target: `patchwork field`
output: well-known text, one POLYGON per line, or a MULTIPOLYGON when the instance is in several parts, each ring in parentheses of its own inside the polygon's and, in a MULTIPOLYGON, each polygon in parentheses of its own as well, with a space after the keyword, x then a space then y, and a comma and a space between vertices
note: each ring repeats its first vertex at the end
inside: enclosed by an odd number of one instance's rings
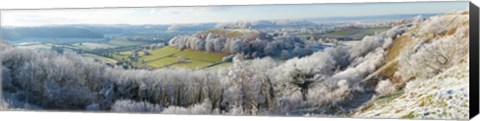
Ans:
POLYGON ((147 43, 136 41, 130 41, 126 39, 122 38, 116 38, 118 39, 113 39, 108 42, 108 45, 118 46, 122 47, 120 46, 138 46, 146 44, 147 43))
MULTIPOLYGON (((221 53, 212 53, 201 51, 190 50, 186 49, 182 51, 178 49, 173 47, 168 46, 159 49, 151 50, 146 51, 148 52, 140 51, 139 50, 137 58, 139 60, 137 64, 140 66, 144 66, 152 68, 188 68, 193 69, 214 68, 218 68, 218 66, 226 66, 231 65, 227 62, 222 62, 222 58, 228 55, 227 54, 221 53), (145 53, 149 53, 148 55, 145 53)), ((113 53, 113 57, 122 60, 128 60, 129 56, 133 55, 133 51, 127 51, 114 54, 113 53)))
POLYGON ((99 49, 108 48, 112 48, 117 47, 112 45, 107 44, 95 43, 76 43, 71 45, 73 46, 80 49, 85 50, 99 49))
POLYGON ((18 48, 33 49, 51 49, 52 45, 53 44, 33 44, 29 45, 26 45, 18 46, 18 48))
POLYGON ((82 54, 82 56, 88 59, 92 59, 96 60, 95 59, 105 63, 108 63, 113 65, 117 63, 117 61, 113 59, 109 58, 96 55, 92 54, 82 54))

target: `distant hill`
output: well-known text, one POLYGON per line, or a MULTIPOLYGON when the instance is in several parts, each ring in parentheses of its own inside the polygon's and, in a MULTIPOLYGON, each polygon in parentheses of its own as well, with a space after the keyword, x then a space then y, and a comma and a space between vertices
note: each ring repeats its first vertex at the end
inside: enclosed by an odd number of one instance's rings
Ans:
POLYGON ((99 38, 119 36, 156 35, 164 37, 168 35, 179 35, 192 34, 196 32, 215 28, 232 29, 265 29, 290 28, 320 26, 331 23, 354 22, 382 22, 392 20, 400 20, 413 18, 419 15, 426 18, 437 14, 403 14, 399 15, 366 16, 352 17, 337 17, 317 18, 295 19, 271 20, 245 21, 221 23, 211 23, 189 24, 159 25, 148 24, 146 25, 138 25, 118 24, 112 25, 90 24, 59 25, 57 25, 34 27, 3 27, 1 31, 2 33, 2 39, 9 41, 17 41, 32 38, 46 38, 50 39, 55 38, 99 38))
POLYGON ((397 20, 408 19, 413 18, 420 15, 421 17, 426 18, 436 15, 438 15, 434 13, 430 13, 432 14, 407 14, 389 15, 370 16, 365 16, 347 17, 333 17, 315 18, 310 18, 304 19, 315 23, 335 23, 354 22, 358 21, 361 22, 377 22, 393 20, 397 20))
POLYGON ((226 28, 245 29, 250 28, 254 29, 261 28, 267 28, 286 27, 297 27, 312 26, 316 26, 316 24, 310 21, 301 19, 287 19, 283 20, 268 20, 250 21, 246 21, 232 22, 222 23, 218 23, 216 27, 219 28, 226 28))
POLYGON ((11 41, 15 41, 27 38, 103 38, 103 35, 86 29, 72 26, 63 26, 61 27, 28 27, 6 28, 2 28, 2 36, 4 40, 11 41))
POLYGON ((4 40, 11 41, 16 41, 21 40, 27 38, 101 38, 110 36, 121 35, 147 35, 160 34, 169 32, 173 31, 177 33, 185 33, 198 31, 210 29, 215 27, 216 23, 207 23, 203 24, 196 24, 192 25, 188 24, 176 25, 130 25, 122 24, 112 25, 90 24, 61 25, 54 25, 35 27, 2 27, 2 35, 4 40))

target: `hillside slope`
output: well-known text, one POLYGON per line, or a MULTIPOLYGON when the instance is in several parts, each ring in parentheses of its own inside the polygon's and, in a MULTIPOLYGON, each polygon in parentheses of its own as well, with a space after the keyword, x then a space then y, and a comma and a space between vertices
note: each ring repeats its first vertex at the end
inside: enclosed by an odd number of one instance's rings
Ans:
POLYGON ((386 58, 387 63, 395 63, 387 65, 383 71, 383 75, 393 80, 386 80, 390 87, 377 85, 377 90, 386 91, 378 88, 393 88, 385 92, 379 92, 387 95, 380 95, 355 113, 355 117, 397 118, 414 118, 437 119, 467 119, 469 110, 469 95, 468 90, 469 90, 468 35, 468 11, 456 11, 432 17, 424 21, 420 20, 414 23, 414 27, 396 39, 392 46, 388 50, 386 58), (401 89, 395 92, 396 89, 401 89))

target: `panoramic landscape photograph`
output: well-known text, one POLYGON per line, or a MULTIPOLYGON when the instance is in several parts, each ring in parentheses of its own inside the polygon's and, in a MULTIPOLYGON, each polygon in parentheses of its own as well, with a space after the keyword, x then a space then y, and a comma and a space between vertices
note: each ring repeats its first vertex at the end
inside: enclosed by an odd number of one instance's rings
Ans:
POLYGON ((0 111, 54 111, 77 112, 165 114, 186 115, 329 117, 430 119, 469 119, 469 2, 465 1, 448 2, 357 3, 339 4, 319 4, 194 6, 127 8, 40 9, 36 10, 3 10, 0 15, 0 111))

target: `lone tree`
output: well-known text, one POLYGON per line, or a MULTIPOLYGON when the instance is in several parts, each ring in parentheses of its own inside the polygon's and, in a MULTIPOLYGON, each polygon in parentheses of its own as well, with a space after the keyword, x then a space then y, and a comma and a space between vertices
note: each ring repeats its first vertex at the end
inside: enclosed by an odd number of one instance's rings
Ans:
POLYGON ((296 87, 300 88, 300 90, 302 95, 302 99, 303 101, 307 101, 307 97, 306 97, 311 84, 315 81, 314 78, 315 75, 310 73, 305 72, 298 69, 295 69, 296 70, 292 70, 294 71, 290 73, 290 77, 292 77, 292 81, 290 83, 295 85, 296 87))

